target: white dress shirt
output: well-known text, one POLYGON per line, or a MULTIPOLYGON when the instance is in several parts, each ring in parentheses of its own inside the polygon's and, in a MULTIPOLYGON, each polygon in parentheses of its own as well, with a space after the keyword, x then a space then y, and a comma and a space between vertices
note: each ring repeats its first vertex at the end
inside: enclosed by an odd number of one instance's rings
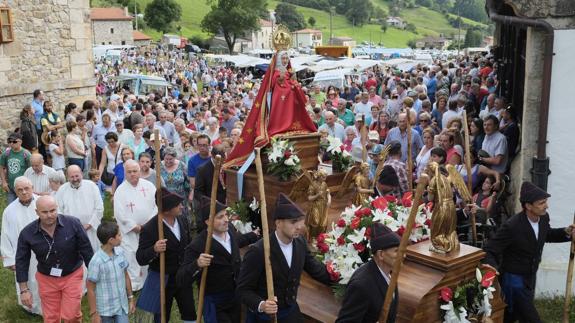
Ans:
POLYGON ((288 244, 283 243, 280 239, 277 234, 277 232, 274 232, 276 236, 279 245, 289 267, 291 268, 293 249, 293 241, 288 244))

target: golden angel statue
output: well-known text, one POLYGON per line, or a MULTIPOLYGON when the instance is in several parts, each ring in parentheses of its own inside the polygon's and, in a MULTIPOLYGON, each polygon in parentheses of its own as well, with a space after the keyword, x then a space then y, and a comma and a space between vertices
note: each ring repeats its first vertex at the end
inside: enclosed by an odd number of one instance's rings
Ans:
POLYGON ((326 181, 327 173, 322 169, 315 171, 305 171, 296 181, 289 196, 294 202, 306 196, 309 203, 306 215, 306 224, 308 241, 322 233, 326 232, 328 223, 328 209, 331 203, 331 196, 326 181))
POLYGON ((428 187, 429 197, 434 203, 432 215, 432 223, 430 235, 431 245, 430 250, 434 252, 445 254, 454 251, 459 250, 459 243, 456 230, 457 219, 454 198, 454 193, 453 186, 458 191, 463 200, 468 204, 471 200, 471 196, 461 176, 453 165, 446 165, 444 168, 435 162, 431 162, 427 167, 426 172, 429 176, 429 183, 428 187))
POLYGON ((362 205, 364 201, 368 199, 373 192, 372 183, 369 178, 369 170, 370 172, 369 163, 364 162, 359 165, 354 166, 348 170, 342 182, 341 188, 338 194, 338 197, 342 197, 349 189, 354 188, 355 194, 352 200, 352 203, 357 206, 362 205))

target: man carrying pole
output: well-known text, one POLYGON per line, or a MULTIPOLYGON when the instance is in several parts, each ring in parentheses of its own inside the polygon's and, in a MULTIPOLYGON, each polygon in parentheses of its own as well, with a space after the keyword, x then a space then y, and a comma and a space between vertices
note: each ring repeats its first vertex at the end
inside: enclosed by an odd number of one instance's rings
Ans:
POLYGON ((145 311, 154 313, 154 322, 158 323, 162 321, 161 308, 160 259, 160 254, 165 253, 165 314, 165 322, 169 322, 172 303, 174 298, 178 304, 179 311, 184 322, 192 322, 196 320, 195 303, 191 289, 177 284, 176 275, 182 263, 185 248, 189 242, 189 228, 186 220, 181 218, 183 197, 169 191, 165 188, 161 188, 156 194, 160 194, 162 210, 143 226, 140 234, 139 245, 136 255, 136 259, 140 265, 149 265, 148 275, 136 306, 145 311), (165 239, 159 239, 158 218, 160 218, 165 235, 165 239))
POLYGON ((248 308, 246 322, 250 323, 263 322, 270 322, 272 317, 281 323, 293 323, 304 322, 297 301, 297 293, 300 282, 301 275, 304 270, 313 278, 325 284, 331 283, 327 268, 313 256, 308 249, 304 234, 305 226, 305 213, 283 193, 278 196, 274 216, 276 229, 270 234, 267 228, 267 214, 265 204, 265 193, 263 187, 263 175, 259 153, 259 149, 256 149, 256 164, 261 200, 262 227, 264 238, 251 246, 246 253, 240 271, 237 290, 241 300, 248 308), (265 243, 267 238, 269 243, 269 248, 265 243), (270 255, 266 264, 266 254, 270 255), (271 274, 273 269, 273 278, 271 274))
MULTIPOLYGON (((239 234, 229 221, 229 216, 225 205, 216 201, 215 216, 213 216, 212 247, 210 253, 205 253, 205 248, 208 230, 203 230, 190 244, 186 249, 182 266, 178 272, 178 285, 184 285, 191 286, 191 281, 197 281, 201 273, 208 272, 204 283, 205 289, 204 304, 202 309, 198 308, 198 314, 202 311, 204 317, 198 317, 198 322, 203 319, 204 323, 225 323, 240 322, 241 304, 235 292, 241 264, 240 252, 241 248, 257 241, 260 234, 259 228, 247 234, 239 234)), ((208 226, 210 215, 210 199, 204 196, 200 200, 199 216, 208 226)))

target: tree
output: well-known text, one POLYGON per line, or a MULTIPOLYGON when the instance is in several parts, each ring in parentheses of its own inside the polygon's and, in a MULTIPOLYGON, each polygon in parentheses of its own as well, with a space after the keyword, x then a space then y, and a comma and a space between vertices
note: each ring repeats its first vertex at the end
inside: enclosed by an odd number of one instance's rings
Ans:
POLYGON ((482 41, 482 35, 480 31, 473 28, 469 28, 471 29, 468 29, 465 36, 464 45, 466 47, 478 47, 481 45, 482 41))
POLYGON ((384 16, 381 20, 381 29, 385 34, 387 30, 389 26, 389 25, 387 21, 387 18, 385 17, 384 16))
POLYGON ((173 23, 180 20, 181 15, 182 11, 181 6, 173 0, 154 0, 146 6, 144 19, 147 25, 150 27, 165 33, 173 29, 173 23))
POLYGON ((231 54, 233 50, 237 38, 244 36, 248 31, 259 29, 259 19, 267 14, 266 4, 266 0, 210 0, 211 6, 210 12, 202 18, 201 26, 203 31, 215 34, 222 33, 231 54))
POLYGON ((291 4, 285 3, 278 3, 275 10, 276 14, 276 20, 278 24, 283 24, 291 31, 299 30, 305 28, 305 20, 303 14, 297 11, 295 6, 291 4))
POLYGON ((483 22, 487 22, 488 18, 485 9, 485 1, 477 0, 456 0, 451 10, 453 14, 454 13, 473 20, 483 22))
POLYGON ((368 20, 373 9, 372 3, 368 0, 356 0, 352 6, 348 10, 345 14, 348 21, 355 25, 360 26, 364 25, 368 20))
POLYGON ((311 15, 308 19, 308 23, 311 27, 315 27, 316 21, 316 19, 312 16, 311 15))
POLYGON ((409 40, 408 39, 407 46, 413 49, 417 48, 416 47, 416 41, 413 39, 409 40))
POLYGON ((417 29, 415 25, 412 23, 406 23, 405 28, 405 30, 415 33, 417 33, 417 29))

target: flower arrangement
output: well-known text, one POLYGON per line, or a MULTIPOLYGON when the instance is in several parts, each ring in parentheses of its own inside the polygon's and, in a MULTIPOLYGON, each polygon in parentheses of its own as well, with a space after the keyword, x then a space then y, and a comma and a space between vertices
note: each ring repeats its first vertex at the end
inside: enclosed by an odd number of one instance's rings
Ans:
MULTIPOLYGON (((336 296, 341 296, 354 271, 364 263, 368 261, 371 255, 370 243, 371 235, 371 225, 375 222, 383 223, 398 234, 403 235, 406 223, 412 207, 412 193, 406 193, 400 201, 391 195, 366 200, 363 205, 347 207, 342 213, 340 218, 332 224, 332 230, 326 233, 319 234, 316 240, 316 246, 318 250, 318 257, 325 263, 332 280, 339 283, 334 287, 336 296)), ((416 206, 418 210, 414 226, 410 235, 410 240, 415 243, 428 239, 430 232, 432 203, 416 206)))
POLYGON ((336 137, 330 136, 326 139, 328 140, 328 145, 326 151, 328 155, 332 162, 332 168, 334 173, 345 172, 350 166, 352 162, 350 153, 345 150, 343 145, 340 139, 336 137))
POLYGON ((476 278, 468 282, 458 286, 454 291, 448 287, 441 288, 439 297, 442 303, 440 307, 445 313, 443 323, 471 323, 470 318, 485 317, 490 317, 492 312, 490 300, 493 299, 493 293, 495 290, 493 283, 497 273, 491 270, 483 272, 478 268, 476 268, 476 278))
POLYGON ((237 201, 231 206, 227 208, 228 213, 232 214, 231 221, 236 230, 242 234, 245 234, 253 231, 254 227, 255 227, 253 223, 254 219, 259 219, 260 215, 260 206, 258 201, 254 197, 251 203, 248 205, 246 201, 242 200, 237 201))
POLYGON ((294 175, 301 171, 300 159, 296 154, 294 147, 288 140, 283 140, 276 137, 272 139, 271 146, 265 150, 268 159, 267 172, 278 177, 282 181, 287 181, 294 175))

